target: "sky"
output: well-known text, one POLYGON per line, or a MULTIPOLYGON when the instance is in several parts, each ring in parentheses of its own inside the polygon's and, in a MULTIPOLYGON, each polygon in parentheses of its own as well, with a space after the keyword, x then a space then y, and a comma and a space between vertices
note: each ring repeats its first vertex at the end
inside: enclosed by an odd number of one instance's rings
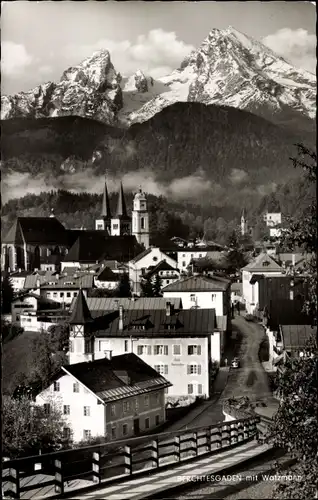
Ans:
POLYGON ((244 33, 257 39, 298 67, 316 73, 316 8, 312 2, 277 2, 273 1, 265 2, 250 1, 240 2, 152 2, 132 1, 126 2, 64 1, 60 2, 46 1, 37 2, 21 1, 2 2, 1 59, 1 90, 3 94, 13 94, 20 91, 25 91, 48 81, 58 82, 64 70, 77 64, 97 50, 109 49, 115 69, 125 76, 131 75, 138 69, 155 78, 168 74, 179 66, 186 55, 199 46, 213 28, 225 29, 231 26, 244 33))

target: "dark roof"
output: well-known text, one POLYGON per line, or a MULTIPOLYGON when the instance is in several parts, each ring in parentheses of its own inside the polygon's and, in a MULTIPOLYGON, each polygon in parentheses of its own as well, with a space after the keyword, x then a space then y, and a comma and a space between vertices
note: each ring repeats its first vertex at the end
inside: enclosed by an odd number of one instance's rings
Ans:
POLYGON ((122 182, 121 181, 120 186, 118 198, 117 208, 116 212, 116 216, 120 218, 127 218, 128 220, 128 217, 126 205, 123 188, 122 182))
POLYGON ((102 207, 101 216, 105 218, 111 218, 111 213, 110 204, 107 187, 106 183, 105 181, 104 188, 102 204, 102 207))
POLYGON ((269 304, 266 307, 266 314, 268 318, 268 324, 272 329, 276 329, 280 326, 287 325, 311 325, 311 319, 303 311, 303 301, 295 299, 294 300, 286 299, 276 299, 274 300, 270 300, 269 304))
POLYGON ((86 299, 82 290, 80 289, 73 308, 71 316, 68 323, 73 324, 82 325, 93 322, 93 320, 87 304, 86 299))
POLYGON ((183 336, 205 336, 213 333, 216 326, 215 309, 180 310, 172 311, 171 315, 167 317, 165 309, 160 310, 128 310, 123 312, 123 329, 119 329, 119 311, 117 310, 106 312, 101 316, 99 311, 92 311, 94 322, 90 326, 90 331, 97 337, 125 337, 138 334, 146 337, 183 336))
POLYGON ((72 375, 100 398, 104 401, 109 402, 140 394, 149 392, 171 386, 169 382, 157 372, 137 356, 131 353, 121 355, 112 357, 112 359, 102 359, 91 362, 87 362, 74 364, 63 367, 64 371, 72 375))
POLYGON ((40 275, 34 274, 27 276, 24 285, 25 289, 37 289, 37 280, 39 280, 41 289, 55 290, 66 289, 72 289, 76 290, 80 288, 89 289, 93 287, 94 281, 94 275, 89 273, 85 273, 87 274, 77 272, 77 275, 66 275, 50 274, 40 275))
POLYGON ((289 351, 297 351, 305 347, 308 340, 312 334, 317 334, 317 328, 314 328, 309 325, 285 325, 281 327, 282 334, 283 340, 283 345, 285 350, 289 351))
POLYGON ((68 238, 67 237, 67 231, 60 221, 59 221, 54 217, 18 217, 3 240, 3 243, 10 243, 23 244, 24 242, 32 244, 46 245, 50 244, 55 245, 67 245, 68 238))
POLYGON ((191 276, 180 280, 168 285, 161 290, 164 292, 186 292, 223 291, 227 290, 230 285, 230 280, 225 278, 214 275, 213 277, 209 277, 200 275, 198 276, 191 276))
POLYGON ((29 275, 30 275, 30 271, 20 270, 22 271, 17 271, 10 273, 10 278, 24 278, 29 275))
POLYGON ((160 271, 173 271, 178 272, 177 270, 164 260, 162 261, 161 261, 155 266, 148 268, 150 269, 146 274, 147 277, 150 277, 156 274, 160 271))
POLYGON ((134 235, 116 236, 109 236, 107 231, 96 230, 98 231, 82 231, 80 235, 67 254, 62 261, 69 262, 80 262, 93 263, 100 260, 105 259, 122 261, 126 261, 130 260, 134 257, 142 250, 134 235))
MULTIPOLYGON (((182 300, 179 298, 173 298, 165 299, 161 297, 144 297, 132 298, 88 297, 86 300, 91 313, 94 311, 98 311, 99 316, 103 315, 105 312, 113 310, 118 310, 119 306, 123 306, 124 310, 148 310, 161 309, 165 310, 167 302, 170 302, 175 309, 182 309, 182 300)), ((75 303, 75 298, 70 307, 72 311, 75 303)))
POLYGON ((119 273, 115 273, 108 267, 104 267, 101 271, 97 276, 97 280, 102 281, 108 281, 115 282, 119 281, 120 277, 120 275, 119 273))

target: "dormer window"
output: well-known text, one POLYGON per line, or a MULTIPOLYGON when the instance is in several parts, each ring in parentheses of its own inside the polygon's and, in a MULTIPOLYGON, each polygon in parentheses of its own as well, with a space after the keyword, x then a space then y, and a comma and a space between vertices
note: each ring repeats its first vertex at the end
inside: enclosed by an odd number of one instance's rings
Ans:
POLYGON ((264 261, 262 264, 263 267, 266 267, 270 265, 270 262, 268 261, 264 261))

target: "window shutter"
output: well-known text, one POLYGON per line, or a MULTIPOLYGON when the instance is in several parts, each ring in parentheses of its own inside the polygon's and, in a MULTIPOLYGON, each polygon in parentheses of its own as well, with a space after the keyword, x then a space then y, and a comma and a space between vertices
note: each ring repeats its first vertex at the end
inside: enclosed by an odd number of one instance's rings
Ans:
POLYGON ((148 349, 148 355, 151 355, 151 347, 149 344, 148 349))
POLYGON ((193 392, 193 385, 192 384, 188 384, 188 394, 192 394, 193 392))
POLYGON ((190 365, 187 365, 187 374, 191 374, 191 369, 190 365))
POLYGON ((201 347, 199 344, 197 347, 197 354, 200 355, 201 355, 201 347))
POLYGON ((139 356, 140 355, 142 354, 142 346, 139 345, 137 348, 137 352, 139 356))
POLYGON ((166 344, 164 347, 164 354, 167 355, 168 355, 168 347, 166 344))
POLYGON ((198 394, 202 394, 202 384, 198 384, 198 394))
POLYGON ((198 365, 198 373, 200 376, 201 372, 201 365, 198 365))
POLYGON ((164 373, 167 374, 168 374, 168 365, 164 365, 164 373))

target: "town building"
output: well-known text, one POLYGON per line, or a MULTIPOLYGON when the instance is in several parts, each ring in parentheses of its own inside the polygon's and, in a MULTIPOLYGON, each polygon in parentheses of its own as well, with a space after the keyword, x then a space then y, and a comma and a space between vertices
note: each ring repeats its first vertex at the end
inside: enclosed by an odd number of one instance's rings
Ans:
POLYGON ((43 407, 48 414, 52 407, 58 407, 63 415, 65 423, 64 432, 65 437, 71 437, 76 442, 98 436, 102 436, 110 440, 122 439, 148 432, 165 422, 165 390, 171 385, 166 379, 133 353, 127 353, 122 355, 96 360, 89 363, 85 362, 63 366, 59 372, 50 380, 50 385, 36 396, 35 403, 43 407))
POLYGON ((210 367, 212 362, 220 363, 221 353, 221 342, 222 332, 218 330, 214 309, 182 310, 176 310, 168 300, 165 309, 137 309, 133 308, 126 310, 120 305, 118 309, 105 311, 90 310, 84 295, 80 292, 72 310, 71 316, 69 320, 70 328, 70 347, 69 358, 70 364, 102 358, 110 353, 117 355, 129 352, 134 352, 157 371, 166 377, 172 384, 166 396, 166 401, 183 401, 190 404, 197 396, 209 397, 211 392, 211 384, 210 367))
POLYGON ((158 279, 160 284, 160 289, 167 285, 175 282, 180 279, 180 274, 179 270, 170 265, 165 259, 164 261, 160 261, 157 265, 149 267, 147 271, 142 278, 146 280, 150 280, 154 285, 158 279))
POLYGON ((10 275, 10 279, 12 286, 13 290, 15 293, 19 292, 23 290, 26 277, 29 275, 29 272, 24 270, 19 269, 16 271, 11 273, 10 275))
POLYGON ((221 249, 219 248, 204 246, 206 247, 198 247, 177 249, 176 254, 177 252, 177 268, 182 272, 186 273, 189 266, 191 262, 201 259, 205 259, 218 260, 222 259, 224 256, 221 249))
MULTIPOLYGON (((36 317, 39 312, 43 310, 49 309, 53 310, 58 308, 59 306, 56 302, 40 295, 41 294, 36 294, 31 291, 21 291, 13 300, 11 306, 11 320, 12 324, 18 325, 24 328, 28 331, 33 330, 29 327, 32 320, 24 319, 31 314, 36 317)), ((35 323, 35 320, 32 322, 35 323)))
POLYGON ((269 227, 270 235, 270 237, 279 237, 281 234, 281 230, 280 226, 282 222, 282 216, 281 212, 267 212, 263 215, 263 219, 265 222, 267 227, 269 227))
POLYGON ((173 269, 177 269, 177 262, 172 258, 165 253, 158 247, 149 247, 149 248, 140 253, 134 258, 130 260, 128 264, 129 270, 129 277, 133 294, 139 295, 141 292, 141 281, 146 275, 148 270, 152 268, 152 266, 156 265, 163 261, 170 265, 173 269))
POLYGON ((241 270, 242 272, 242 291, 246 309, 248 314, 252 314, 257 310, 259 302, 259 293, 257 276, 261 275, 269 277, 281 276, 284 271, 283 267, 270 255, 267 253, 261 253, 241 270))
POLYGON ((120 278, 121 274, 117 272, 116 273, 111 270, 108 266, 104 266, 94 277, 94 284, 96 288, 100 288, 112 290, 116 289, 119 283, 120 278))

